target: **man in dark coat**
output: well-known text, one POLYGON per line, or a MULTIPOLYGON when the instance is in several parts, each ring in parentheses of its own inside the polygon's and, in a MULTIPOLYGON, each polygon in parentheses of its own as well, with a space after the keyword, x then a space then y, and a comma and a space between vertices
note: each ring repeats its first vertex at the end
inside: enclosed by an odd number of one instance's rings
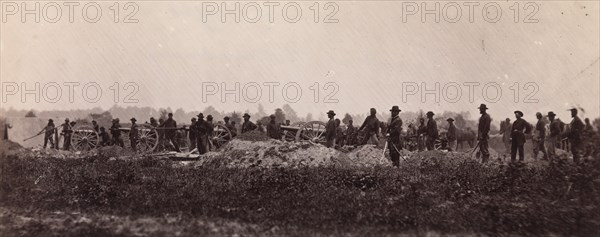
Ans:
POLYGON ((267 125, 267 135, 272 139, 280 140, 281 138, 280 126, 276 121, 276 116, 272 114, 271 116, 270 114, 270 120, 268 124, 267 125))
POLYGON ((343 147, 344 145, 345 139, 344 130, 341 125, 341 120, 337 118, 335 120, 336 132, 335 145, 339 147, 343 147))
POLYGON ((512 162, 516 161, 516 155, 518 150, 519 156, 519 161, 524 161, 524 144, 526 141, 526 134, 531 134, 531 126, 526 120, 522 119, 523 113, 520 111, 514 111, 516 119, 512 124, 511 143, 511 160, 512 162))
POLYGON ((556 147, 558 142, 560 141, 561 129, 560 121, 556 120, 555 118, 556 114, 551 111, 549 113, 548 111, 548 116, 550 123, 549 129, 550 131, 547 141, 547 153, 549 158, 552 159, 556 158, 556 147))
POLYGON ((345 132, 346 140, 345 144, 348 145, 354 145, 355 143, 356 128, 353 125, 353 120, 351 119, 348 120, 347 128, 345 132))
POLYGON ((370 139, 374 144, 379 144, 379 142, 377 136, 379 132, 380 125, 380 121, 377 119, 376 115, 376 111, 375 107, 370 109, 370 114, 365 120, 359 129, 359 132, 362 131, 366 134, 365 135, 362 141, 359 141, 361 145, 367 144, 370 139))
POLYGON ((333 147, 336 134, 335 118, 334 120, 334 118, 336 114, 333 110, 328 110, 327 115, 329 119, 326 125, 325 129, 326 147, 333 147))
POLYGON ((427 133, 427 140, 426 144, 427 150, 435 150, 434 146, 435 140, 439 138, 439 132, 438 134, 437 124, 433 117, 434 115, 433 111, 428 111, 426 115, 428 119, 426 128, 427 130, 426 135, 427 133))
POLYGON ((64 123, 61 125, 62 129, 62 130, 61 134, 64 136, 63 147, 64 150, 69 150, 71 146, 71 142, 72 128, 71 126, 68 118, 66 118, 64 123))
POLYGON ((391 120, 387 130, 388 148, 390 153, 390 157, 394 166, 397 167, 399 166, 400 150, 403 150, 401 139, 402 125, 402 121, 399 116, 399 112, 401 112, 398 106, 394 106, 390 109, 391 113, 391 120))
POLYGON ((491 123, 491 118, 487 112, 488 107, 484 104, 480 104, 479 108, 481 116, 479 120, 477 138, 479 145, 479 149, 478 153, 482 156, 482 163, 486 163, 489 159, 490 154, 489 151, 489 143, 488 145, 490 127, 491 123))
POLYGON ((176 138, 177 131, 177 124, 175 120, 173 119, 173 115, 174 114, 170 113, 168 115, 168 119, 166 120, 161 124, 158 126, 165 129, 164 133, 166 141, 172 143, 176 152, 181 152, 176 138))
POLYGON ((55 124, 53 123, 53 119, 49 119, 47 124, 38 134, 38 135, 44 133, 44 144, 43 146, 44 150, 47 146, 47 143, 50 142, 50 148, 54 148, 55 146, 53 138, 56 128, 55 129, 55 124))
POLYGON ((189 128, 189 130, 188 137, 190 141, 190 145, 189 149, 190 151, 196 148, 197 144, 197 138, 198 132, 196 128, 197 119, 196 118, 192 118, 191 120, 191 124, 189 128))
POLYGON ((538 120, 535 127, 535 135, 533 140, 534 144, 533 149, 533 153, 534 159, 537 159, 537 156, 540 151, 543 153, 543 159, 547 159, 547 153, 545 147, 546 131, 545 122, 543 121, 543 117, 541 113, 537 111, 536 116, 538 120))
POLYGON ((571 145, 571 150, 573 157, 574 162, 578 163, 580 160, 580 158, 583 148, 582 134, 584 130, 585 126, 581 119, 577 116, 578 110, 575 108, 570 109, 572 118, 573 118, 570 124, 570 130, 568 134, 568 138, 571 145))
POLYGON ((205 154, 208 150, 208 141, 209 137, 208 136, 209 126, 210 126, 204 119, 204 117, 203 113, 200 113, 197 115, 198 119, 194 127, 194 131, 196 132, 196 139, 197 143, 196 148, 197 148, 200 155, 205 154))
POLYGON ((129 134, 129 136, 131 147, 133 151, 137 151, 137 143, 139 134, 138 131, 138 126, 136 123, 137 120, 134 118, 132 118, 130 119, 131 123, 131 128, 129 134))
POLYGON ((454 119, 452 118, 448 118, 447 121, 449 124, 447 135, 446 139, 447 137, 449 151, 453 151, 453 149, 457 149, 457 142, 456 144, 457 138, 457 132, 456 127, 453 122, 454 122, 454 119))
POLYGON ((252 117, 247 113, 246 112, 243 116, 244 121, 242 125, 241 132, 242 134, 251 131, 255 130, 259 127, 257 125, 250 121, 250 117, 252 117))
POLYGON ((109 146, 110 144, 110 137, 108 133, 106 131, 105 127, 100 127, 100 133, 99 135, 101 139, 101 146, 109 146))

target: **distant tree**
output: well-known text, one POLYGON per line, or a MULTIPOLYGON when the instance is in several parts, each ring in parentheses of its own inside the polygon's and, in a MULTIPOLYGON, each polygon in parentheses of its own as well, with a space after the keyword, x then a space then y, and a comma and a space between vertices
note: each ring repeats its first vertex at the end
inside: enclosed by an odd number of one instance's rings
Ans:
POLYGON ((255 117, 260 118, 265 117, 263 116, 268 116, 266 112, 265 111, 264 106, 262 104, 258 104, 258 110, 256 114, 255 113, 255 117))
POLYGON ((298 121, 298 116, 297 114, 289 104, 284 104, 282 108, 284 113, 285 113, 287 119, 291 120, 292 121, 298 121))
POLYGON ((343 118, 342 121, 343 124, 348 124, 349 120, 353 119, 352 118, 352 116, 348 113, 346 113, 343 118))
POLYGON ((164 120, 168 119, 168 114, 169 112, 165 109, 161 109, 163 108, 159 109, 159 116, 158 120, 162 119, 164 120))
POLYGON ((93 113, 89 114, 89 118, 92 120, 96 121, 99 125, 99 126, 103 126, 106 127, 110 126, 113 118, 112 114, 108 111, 106 111, 102 113, 93 113))
POLYGON ((313 120, 313 116, 312 113, 308 113, 306 116, 305 121, 306 119, 306 122, 312 121, 313 120))
POLYGON ((202 112, 205 117, 205 119, 208 115, 212 115, 214 120, 216 121, 220 119, 222 117, 220 113, 212 106, 207 106, 203 112, 202 112))
POLYGON ((284 123, 286 119, 286 115, 283 111, 282 109, 278 108, 275 111, 274 116, 275 114, 276 120, 275 118, 276 123, 284 123))
POLYGON ((234 111, 231 115, 230 117, 230 121, 233 122, 237 123, 235 124, 240 124, 242 123, 242 119, 239 113, 238 113, 234 111))
POLYGON ((37 117, 33 110, 28 111, 25 115, 25 117, 31 118, 32 117, 37 117))
POLYGON ((182 124, 185 123, 189 123, 191 118, 189 118, 187 117, 185 111, 181 108, 179 108, 175 110, 174 114, 174 118, 177 120, 182 122, 182 124))

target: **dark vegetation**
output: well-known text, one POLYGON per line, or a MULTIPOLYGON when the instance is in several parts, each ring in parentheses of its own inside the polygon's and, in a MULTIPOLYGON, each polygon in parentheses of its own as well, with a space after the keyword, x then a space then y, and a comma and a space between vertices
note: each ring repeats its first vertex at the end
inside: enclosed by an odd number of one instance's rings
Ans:
MULTIPOLYGON (((288 169, 229 169, 214 167, 173 166, 173 161, 149 157, 136 160, 123 160, 95 157, 80 159, 45 159, 23 158, 3 153, 0 159, 0 202, 2 207, 18 210, 34 210, 38 212, 71 211, 137 217, 147 216, 162 217, 169 214, 182 216, 186 219, 195 218, 225 219, 265 226, 286 226, 306 230, 300 235, 318 233, 326 234, 361 233, 367 235, 386 233, 440 233, 504 235, 563 235, 598 236, 600 228, 600 160, 591 160, 579 165, 561 161, 540 167, 520 165, 483 165, 467 157, 450 160, 443 157, 411 158, 400 168, 381 167, 368 169, 344 169, 335 167, 288 169)), ((99 229, 100 236, 112 235, 114 230, 99 229)), ((17 235, 10 228, 5 230, 3 236, 17 235)), ((92 224, 86 231, 96 232, 92 224)))

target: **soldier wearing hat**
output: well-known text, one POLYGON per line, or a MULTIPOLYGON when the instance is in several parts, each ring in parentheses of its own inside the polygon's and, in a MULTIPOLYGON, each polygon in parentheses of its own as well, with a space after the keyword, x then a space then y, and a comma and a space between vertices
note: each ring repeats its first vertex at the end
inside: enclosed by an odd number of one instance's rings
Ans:
POLYGON ((386 136, 388 140, 388 146, 390 154, 390 157, 394 166, 397 167, 399 166, 400 150, 403 150, 401 139, 402 127, 403 123, 399 115, 401 111, 398 106, 394 105, 390 110, 391 114, 391 119, 388 128, 386 136))
POLYGON ((544 122, 542 114, 540 112, 536 112, 536 117, 538 120, 537 124, 536 122, 535 130, 536 132, 534 137, 533 140, 534 143, 533 150, 534 159, 537 159, 537 156, 540 151, 543 153, 543 159, 547 159, 547 153, 545 147, 545 141, 546 129, 545 122, 544 122))
MULTIPOLYGON (((63 143, 63 148, 64 150, 68 150, 70 149, 71 139, 71 132, 72 132, 69 118, 66 118, 63 124, 61 124, 61 130, 62 128, 61 134, 64 138, 63 143)), ((57 142, 58 144, 58 139, 57 142)))
POLYGON ((347 123, 347 127, 345 132, 346 138, 345 144, 348 145, 354 145, 355 143, 356 129, 353 125, 353 119, 349 119, 347 123))
POLYGON ((574 162, 578 163, 583 149, 582 133, 583 133, 585 126, 581 119, 578 116, 578 110, 575 108, 570 109, 572 118, 573 118, 569 125, 570 130, 567 135, 571 146, 571 150, 573 157, 574 162))
POLYGON ((524 144, 526 140, 525 134, 531 134, 531 126, 526 120, 522 119, 523 113, 518 110, 514 112, 516 119, 512 124, 511 143, 511 160, 512 162, 516 161, 517 151, 519 154, 519 161, 524 161, 524 144))
POLYGON ((243 117, 244 121, 242 125, 241 132, 242 134, 251 131, 255 130, 259 127, 251 121, 250 122, 250 117, 251 117, 248 113, 244 113, 243 117))
POLYGON ((204 116, 202 112, 197 115, 198 119, 194 125, 190 127, 190 131, 192 134, 192 132, 196 134, 196 147, 198 151, 199 154, 201 155, 206 153, 208 149, 208 123, 204 120, 204 116))
POLYGON ((427 130, 427 139, 426 144, 427 150, 435 150, 434 146, 435 140, 439 138, 438 127, 437 129, 437 124, 433 117, 435 114, 431 111, 427 111, 426 115, 428 119, 426 128, 427 130))
POLYGON ((177 129, 177 124, 175 120, 173 119, 173 115, 172 113, 168 113, 168 118, 157 127, 164 128, 164 132, 165 140, 173 145, 176 152, 181 152, 179 148, 178 142, 176 141, 177 129))
POLYGON ((511 146, 511 132, 512 132, 510 120, 509 118, 506 118, 504 122, 503 120, 500 125, 500 129, 499 133, 503 135, 502 140, 505 147, 505 150, 506 154, 510 154, 511 146))
POLYGON ((131 126, 129 134, 130 144, 133 151, 137 151, 137 144, 139 135, 138 126, 136 123, 137 120, 135 118, 131 118, 130 120, 131 122, 131 126))
POLYGON ((547 151, 548 157, 553 160, 556 156, 556 148, 557 144, 560 140, 561 129, 561 125, 559 120, 555 119, 556 115, 554 112, 550 111, 547 115, 550 122, 550 124, 549 128, 550 132, 547 141, 547 151))
POLYGON ((281 139, 280 125, 276 122, 276 116, 273 114, 272 114, 268 117, 270 117, 270 120, 266 127, 267 129, 267 136, 271 138, 271 139, 275 139, 277 140, 281 139))
POLYGON ((206 118, 206 133, 207 133, 205 137, 207 138, 207 151, 211 151, 213 147, 212 137, 214 130, 215 125, 213 120, 213 116, 209 114, 206 118))
POLYGON ((361 146, 362 145, 366 144, 370 141, 369 140, 374 144, 379 144, 379 139, 378 141, 377 135, 379 134, 380 122, 376 116, 376 109, 371 107, 370 112, 370 116, 366 117, 363 123, 359 129, 357 130, 360 132, 364 132, 365 134, 362 141, 359 141, 361 146))
POLYGON ((481 104, 478 108, 480 111, 481 116, 479 120, 478 127, 478 133, 477 137, 479 148, 478 154, 481 154, 482 159, 482 163, 486 163, 489 159, 490 154, 489 151, 489 143, 488 145, 490 127, 491 123, 491 118, 487 112, 487 108, 486 104, 481 104))
POLYGON ((327 123, 326 122, 325 133, 326 143, 326 147, 332 147, 334 146, 334 142, 336 135, 336 129, 335 120, 334 118, 336 114, 333 110, 328 110, 327 115, 329 119, 327 123))
POLYGON ((56 127, 53 121, 53 119, 49 119, 47 124, 37 135, 44 133, 44 144, 43 146, 44 150, 47 146, 47 143, 50 142, 50 147, 53 148, 55 147, 53 136, 55 132, 56 127))
POLYGON ((457 131, 456 127, 453 122, 454 122, 454 119, 452 118, 448 118, 447 121, 449 124, 449 125, 446 138, 447 138, 449 150, 450 151, 454 150, 452 149, 457 149, 457 131))
POLYGON ((190 141, 190 145, 189 149, 190 151, 196 148, 197 142, 197 131, 196 127, 197 119, 195 118, 191 118, 191 123, 189 127, 189 130, 188 137, 190 141))
POLYGON ((119 119, 117 118, 112 120, 112 125, 109 129, 112 137, 112 145, 118 145, 122 147, 124 146, 124 143, 121 137, 121 127, 119 123, 119 119))

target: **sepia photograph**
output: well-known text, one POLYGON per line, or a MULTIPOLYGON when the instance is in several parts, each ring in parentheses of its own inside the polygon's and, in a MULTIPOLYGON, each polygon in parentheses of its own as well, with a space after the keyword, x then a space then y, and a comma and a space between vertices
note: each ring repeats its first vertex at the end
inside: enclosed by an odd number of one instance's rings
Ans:
POLYGON ((0 0, 0 230, 1 237, 324 236, 565 236, 600 237, 600 2, 596 0, 559 0, 555 1, 495 0, 452 1, 448 0, 348 0, 326 1, 298 0, 143 0, 139 1, 117 0, 0 0))

